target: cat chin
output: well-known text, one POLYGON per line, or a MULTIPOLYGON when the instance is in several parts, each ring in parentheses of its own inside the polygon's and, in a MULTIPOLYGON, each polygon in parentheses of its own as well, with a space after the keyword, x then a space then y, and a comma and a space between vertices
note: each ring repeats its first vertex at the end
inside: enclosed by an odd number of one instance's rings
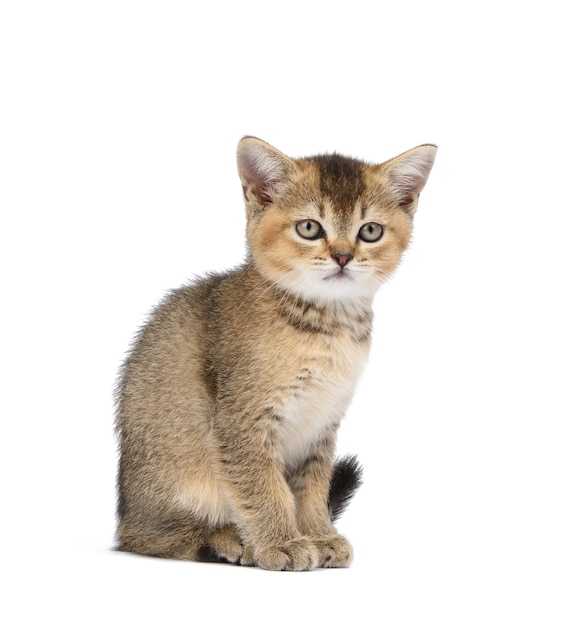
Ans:
POLYGON ((327 305, 357 303, 361 302, 369 304, 373 299, 379 285, 371 285, 368 281, 364 281, 339 273, 335 273, 324 277, 316 277, 306 278, 281 285, 285 290, 305 300, 327 305))

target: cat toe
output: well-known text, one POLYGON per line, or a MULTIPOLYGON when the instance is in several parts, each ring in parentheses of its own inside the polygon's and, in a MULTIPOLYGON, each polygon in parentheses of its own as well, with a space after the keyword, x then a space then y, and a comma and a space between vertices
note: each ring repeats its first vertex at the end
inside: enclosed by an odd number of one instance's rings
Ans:
POLYGON ((319 553, 319 567, 334 568, 348 567, 352 561, 353 557, 353 550, 351 545, 346 538, 341 535, 335 534, 332 534, 313 540, 316 547, 319 553))
POLYGON ((257 564, 265 569, 277 571, 304 571, 314 569, 319 564, 319 554, 316 548, 308 538, 304 537, 300 537, 281 544, 256 550, 255 555, 257 564))
POLYGON ((256 562, 254 557, 253 548, 247 545, 243 547, 243 552, 240 557, 238 563, 243 566, 255 566, 256 562))

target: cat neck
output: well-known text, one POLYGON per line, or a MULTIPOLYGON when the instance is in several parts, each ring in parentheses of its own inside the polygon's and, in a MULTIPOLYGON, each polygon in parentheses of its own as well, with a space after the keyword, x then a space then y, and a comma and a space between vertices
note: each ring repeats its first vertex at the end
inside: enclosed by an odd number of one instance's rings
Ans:
POLYGON ((372 298, 327 300, 322 300, 317 298, 311 299, 287 290, 265 278, 256 268, 254 263, 248 263, 245 270, 251 280, 259 284, 257 289, 261 288, 265 298, 276 312, 286 323, 302 332, 316 333, 328 336, 336 336, 347 332, 354 341, 363 342, 370 340, 373 319, 372 298))

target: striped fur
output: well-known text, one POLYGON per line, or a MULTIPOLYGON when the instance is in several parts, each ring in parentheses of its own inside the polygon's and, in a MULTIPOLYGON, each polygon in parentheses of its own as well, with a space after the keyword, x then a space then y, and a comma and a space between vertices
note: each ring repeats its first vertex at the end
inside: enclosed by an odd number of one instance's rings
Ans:
POLYGON ((238 146, 238 167, 246 202, 248 255, 242 266, 229 272, 202 278, 169 294, 139 332, 121 372, 117 393, 117 431, 120 445, 118 549, 185 560, 218 559, 276 570, 347 566, 352 558, 352 546, 332 526, 361 480, 355 460, 334 462, 336 433, 352 397, 369 350, 372 331, 372 300, 377 289, 395 270, 408 243, 417 202, 435 155, 434 146, 421 146, 379 166, 336 155, 292 160, 262 141, 247 136, 238 146))

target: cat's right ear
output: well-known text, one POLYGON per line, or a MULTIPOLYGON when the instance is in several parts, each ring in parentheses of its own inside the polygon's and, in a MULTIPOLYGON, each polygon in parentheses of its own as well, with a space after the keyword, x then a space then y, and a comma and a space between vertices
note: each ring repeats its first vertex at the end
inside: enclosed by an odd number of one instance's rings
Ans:
POLYGON ((247 136, 238 143, 237 156, 238 170, 246 203, 255 201, 264 207, 273 202, 275 194, 285 187, 290 180, 295 170, 295 165, 291 159, 262 140, 247 136))

